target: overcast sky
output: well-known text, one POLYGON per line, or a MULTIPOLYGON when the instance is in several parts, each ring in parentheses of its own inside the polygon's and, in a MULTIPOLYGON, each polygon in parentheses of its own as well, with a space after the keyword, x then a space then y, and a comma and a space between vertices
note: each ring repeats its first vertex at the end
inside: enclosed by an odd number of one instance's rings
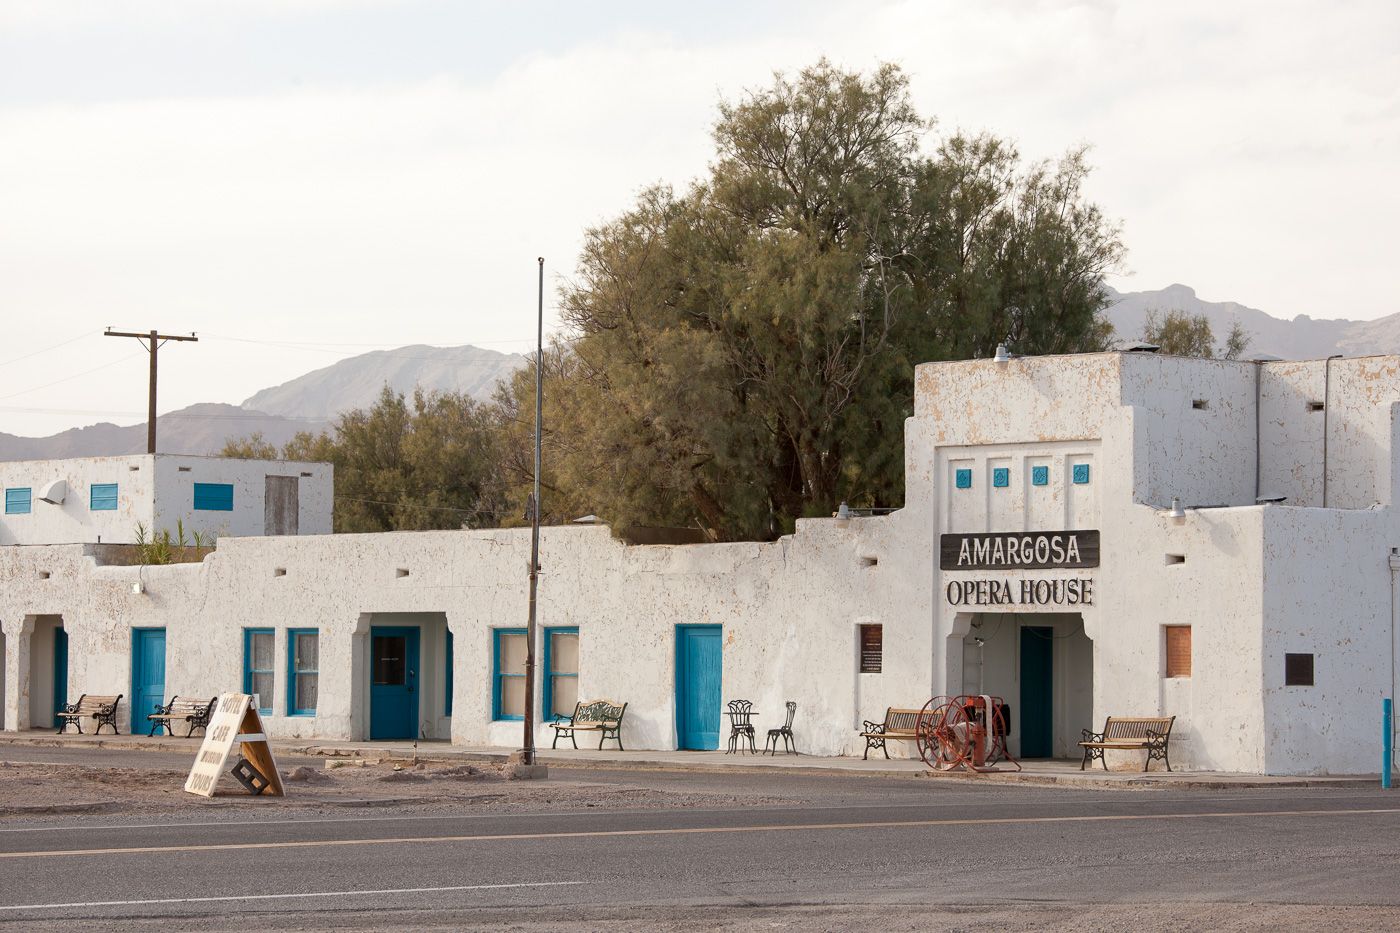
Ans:
POLYGON ((941 2, 474 3, 379 0, 6 0, 0 7, 0 315, 0 430, 35 436, 99 420, 144 421, 146 356, 135 341, 99 337, 101 329, 199 331, 201 343, 170 345, 161 355, 161 412, 199 401, 240 402, 257 390, 365 350, 421 343, 526 351, 533 343, 536 256, 545 255, 550 285, 571 273, 584 228, 624 210, 641 187, 659 180, 682 185, 706 168, 716 103, 825 56, 850 69, 896 61, 909 72, 917 104, 941 129, 989 130, 1017 140, 1027 158, 1053 157, 1083 142, 1092 146, 1090 195, 1121 222, 1128 260, 1111 284, 1126 291, 1186 282, 1207 300, 1236 300, 1280 316, 1372 318, 1395 312, 1396 222, 1400 207, 1400 5, 1391 0, 1347 2, 941 2))

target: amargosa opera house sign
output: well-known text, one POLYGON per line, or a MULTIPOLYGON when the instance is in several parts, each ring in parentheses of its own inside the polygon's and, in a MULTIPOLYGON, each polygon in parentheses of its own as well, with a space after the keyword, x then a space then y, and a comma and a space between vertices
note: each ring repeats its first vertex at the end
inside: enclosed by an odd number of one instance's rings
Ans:
MULTIPOLYGON (((1071 531, 973 534, 950 533, 942 535, 940 542, 940 570, 947 571, 1087 569, 1099 566, 1099 533, 1096 529, 1071 531)), ((1093 580, 1087 577, 1056 577, 1000 579, 952 579, 946 584, 945 595, 950 605, 996 606, 1000 605, 1059 606, 1093 605, 1093 580)))

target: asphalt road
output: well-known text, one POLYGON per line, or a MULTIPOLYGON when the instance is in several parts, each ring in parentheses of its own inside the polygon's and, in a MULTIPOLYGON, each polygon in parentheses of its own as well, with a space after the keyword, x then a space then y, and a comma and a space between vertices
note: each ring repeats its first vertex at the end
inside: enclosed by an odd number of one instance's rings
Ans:
MULTIPOLYGON (((601 772, 556 772, 556 779, 641 784, 649 787, 787 796, 793 805, 621 812, 579 812, 466 816, 373 812, 268 819, 251 812, 242 819, 74 817, 32 824, 0 823, 0 924, 29 929, 352 927, 440 928, 529 924, 626 927, 626 919, 690 917, 697 928, 734 916, 766 919, 799 916, 810 922, 846 911, 895 910, 919 928, 931 904, 959 910, 969 905, 1069 905, 1099 902, 1373 905, 1368 925, 1399 917, 1400 796, 1356 789, 1106 792, 1025 787, 965 787, 930 781, 816 776, 601 772)), ((30 760, 63 760, 50 749, 35 749, 30 760)))

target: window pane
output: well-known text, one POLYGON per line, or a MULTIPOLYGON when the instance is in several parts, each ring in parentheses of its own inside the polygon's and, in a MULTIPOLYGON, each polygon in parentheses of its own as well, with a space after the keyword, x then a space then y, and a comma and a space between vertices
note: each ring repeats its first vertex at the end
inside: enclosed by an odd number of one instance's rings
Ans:
POLYGON ((252 633, 250 637, 251 645, 251 665, 252 670, 269 671, 273 668, 274 660, 274 634, 269 632, 252 633))
POLYGON ((551 638, 551 671, 555 673, 578 673, 578 633, 552 633, 551 638))
POLYGON ((305 711, 315 711, 318 697, 318 674, 297 674, 295 686, 296 692, 295 709, 305 711))
POLYGON ((319 670, 318 645, 318 638, 316 633, 298 633, 295 640, 295 670, 315 671, 319 670))
POLYGON ((257 705, 260 710, 271 710, 273 698, 273 676, 271 672, 265 673, 254 673, 251 677, 251 691, 257 698, 257 705))
POLYGON ((514 674, 524 674, 526 657, 526 636, 522 633, 509 633, 501 632, 499 636, 499 673, 514 674))
POLYGON ((373 683, 381 685, 403 685, 406 681, 406 638, 402 636, 376 636, 373 640, 373 683))
POLYGON ((577 676, 557 676, 552 679, 552 694, 553 714, 564 715, 569 715, 573 713, 577 700, 577 676))
POLYGON ((525 677, 501 677, 501 685, 500 714, 506 716, 523 717, 524 707, 525 677))

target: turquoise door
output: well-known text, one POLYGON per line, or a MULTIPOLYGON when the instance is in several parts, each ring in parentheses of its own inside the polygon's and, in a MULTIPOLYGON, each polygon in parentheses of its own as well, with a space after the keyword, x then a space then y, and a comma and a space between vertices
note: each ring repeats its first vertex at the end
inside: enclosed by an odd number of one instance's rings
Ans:
POLYGON ((677 626, 676 669, 676 712, 678 745, 680 749, 715 750, 719 744, 722 697, 721 692, 722 657, 721 626, 677 626))
POLYGON ((1053 754, 1053 627, 1022 627, 1020 638, 1020 758, 1051 758, 1053 754))
MULTIPOLYGON (((68 638, 64 629, 60 627, 55 629, 53 651, 53 707, 55 714, 67 705, 68 671, 68 638)), ((62 726, 62 721, 55 715, 55 727, 62 726)))
POLYGON ((419 702, 418 683, 420 630, 416 627, 371 627, 370 739, 410 739, 416 737, 419 717, 419 702))
POLYGON ((130 699, 131 731, 135 733, 150 725, 146 717, 166 702, 165 695, 165 649, 166 629, 133 629, 133 654, 132 687, 130 699))

